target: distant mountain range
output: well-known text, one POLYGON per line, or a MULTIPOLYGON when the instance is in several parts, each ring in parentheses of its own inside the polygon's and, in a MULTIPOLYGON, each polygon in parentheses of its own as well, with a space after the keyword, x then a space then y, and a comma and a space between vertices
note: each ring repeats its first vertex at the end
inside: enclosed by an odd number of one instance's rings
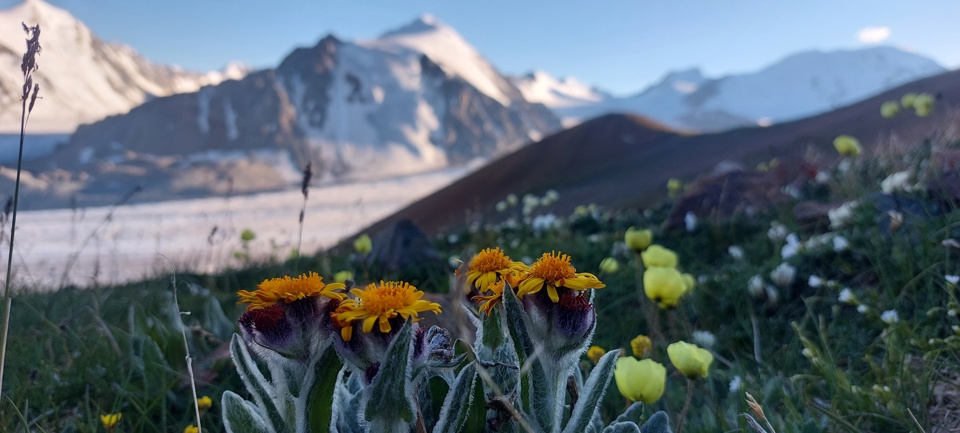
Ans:
POLYGON ((568 126, 606 113, 627 112, 639 114, 677 129, 701 131, 716 131, 745 126, 764 126, 809 116, 844 106, 901 84, 943 72, 944 68, 928 58, 892 47, 874 47, 861 49, 824 52, 812 51, 791 55, 756 72, 713 78, 705 77, 698 68, 668 73, 661 81, 636 94, 624 97, 616 97, 571 78, 559 80, 540 70, 513 80, 528 101, 543 103, 554 110, 568 126))
POLYGON ((0 12, 0 64, 5 65, 0 70, 0 132, 19 132, 21 107, 19 101, 23 80, 22 72, 19 67, 25 46, 21 23, 41 25, 41 53, 38 59, 39 69, 34 73, 35 81, 40 84, 42 101, 36 104, 29 123, 31 133, 71 133, 80 124, 99 120, 109 115, 121 114, 154 97, 194 91, 205 85, 217 84, 225 79, 236 79, 246 74, 247 68, 238 64, 230 65, 223 70, 205 73, 186 71, 179 68, 151 63, 128 46, 101 41, 80 21, 67 12, 40 0, 26 0, 16 6, 0 12))
POLYGON ((0 120, 11 126, 19 105, 10 103, 20 93, 19 48, 21 21, 41 23, 43 52, 37 77, 44 99, 38 103, 28 127, 33 132, 54 132, 78 126, 75 132, 50 155, 29 161, 29 185, 44 207, 66 205, 71 198, 84 205, 111 203, 135 184, 146 187, 138 198, 154 200, 274 190, 297 185, 308 163, 318 181, 380 178, 415 173, 501 156, 563 128, 560 118, 574 122, 610 111, 636 111, 672 128, 707 131, 778 122, 829 110, 910 79, 942 71, 933 61, 890 48, 795 55, 756 73, 709 79, 695 70, 669 74, 663 81, 631 97, 616 97, 569 79, 559 81, 542 72, 513 80, 503 75, 453 29, 428 14, 370 41, 346 41, 327 35, 314 46, 294 49, 277 67, 251 72, 239 67, 223 73, 194 73, 150 63, 128 47, 102 42, 67 12, 38 0, 29 0, 0 14, 0 48, 10 67, 0 71, 0 86, 8 99, 0 108, 0 120))

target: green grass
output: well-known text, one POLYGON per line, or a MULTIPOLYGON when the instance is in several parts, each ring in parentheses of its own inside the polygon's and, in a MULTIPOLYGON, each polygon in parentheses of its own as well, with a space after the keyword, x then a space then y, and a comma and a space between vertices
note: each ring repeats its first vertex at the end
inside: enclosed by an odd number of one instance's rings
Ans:
MULTIPOLYGON (((537 232, 517 214, 518 224, 491 225, 437 236, 435 245, 446 257, 498 245, 515 259, 535 260, 544 250, 569 253, 578 271, 599 273, 598 265, 605 257, 615 256, 622 266, 615 274, 599 275, 607 286, 594 294, 599 325, 593 343, 607 349, 629 347, 629 341, 638 334, 649 334, 646 300, 638 293, 633 253, 619 245, 628 226, 654 228, 655 242, 677 251, 682 269, 702 279, 675 310, 660 313, 665 339, 656 342, 653 358, 669 367, 666 395, 646 411, 666 410, 676 424, 686 391, 685 381, 668 363, 665 347, 677 339, 690 341, 693 330, 710 331, 717 339, 712 349, 717 356, 708 378, 698 381, 684 432, 738 431, 746 429, 744 391, 756 396, 777 432, 852 431, 932 431, 937 421, 930 416, 933 390, 960 368, 956 310, 960 310, 956 289, 943 276, 958 274, 957 251, 940 245, 942 240, 960 237, 960 212, 907 215, 898 230, 891 231, 876 208, 861 205, 848 225, 832 232, 847 239, 850 248, 836 252, 830 245, 809 249, 786 260, 779 257, 783 241, 768 238, 771 221, 778 221, 804 239, 829 231, 829 227, 800 228, 792 218, 792 204, 760 215, 717 222, 702 221, 694 231, 663 232, 660 228, 672 206, 669 201, 642 213, 597 209, 563 218, 557 227, 537 232), (769 272, 785 260, 797 269, 794 282, 776 289, 776 299, 748 294, 748 281, 758 274, 770 284, 769 272), (841 288, 848 288, 867 309, 864 313, 838 299, 841 288), (881 320, 881 312, 896 308, 900 321, 890 324, 881 320), (811 274, 832 282, 815 288, 806 284, 811 274), (735 244, 745 251, 744 259, 731 258, 727 249, 735 244), (741 387, 731 392, 730 381, 739 376, 741 387)), ((179 432, 194 422, 182 341, 169 276, 107 288, 38 293, 22 288, 14 303, 1 428, 5 431, 102 431, 99 414, 123 412, 118 432, 179 432)), ((177 287, 187 333, 201 395, 212 396, 215 406, 202 416, 205 429, 220 432, 219 397, 224 390, 243 391, 223 348, 242 309, 235 304, 235 290, 252 289, 259 281, 291 272, 295 264, 274 262, 213 276, 179 275, 177 287)), ((888 160, 865 160, 823 185, 812 181, 803 189, 806 197, 823 202, 867 200, 877 195, 880 180, 897 168, 888 160)), ((317 270, 329 279, 336 270, 351 270, 363 281, 396 278, 365 267, 351 251, 300 259, 299 271, 317 270)), ((432 269, 410 273, 420 289, 445 294, 451 271, 432 269)), ((625 401, 611 383, 601 414, 609 420, 624 409, 625 401)), ((910 154, 914 169, 923 175, 927 144, 910 154)), ((907 193, 911 200, 927 200, 918 193, 907 193)))

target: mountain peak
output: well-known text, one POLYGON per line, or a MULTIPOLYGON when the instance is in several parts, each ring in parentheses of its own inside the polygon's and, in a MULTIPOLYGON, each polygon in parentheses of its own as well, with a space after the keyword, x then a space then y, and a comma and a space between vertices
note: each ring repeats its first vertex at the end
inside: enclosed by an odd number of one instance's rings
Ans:
POLYGON ((380 38, 385 38, 393 36, 409 35, 425 33, 451 29, 451 28, 431 14, 427 13, 421 15, 411 22, 396 29, 384 33, 380 38))

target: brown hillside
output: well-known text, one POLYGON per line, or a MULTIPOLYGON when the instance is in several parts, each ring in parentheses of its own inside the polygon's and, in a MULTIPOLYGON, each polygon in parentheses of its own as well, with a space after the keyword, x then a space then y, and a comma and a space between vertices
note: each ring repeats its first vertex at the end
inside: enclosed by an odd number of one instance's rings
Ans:
POLYGON ((741 161, 750 164, 776 157, 800 156, 811 150, 833 157, 832 141, 838 134, 849 134, 859 138, 868 155, 877 141, 895 136, 906 142, 918 142, 937 133, 936 128, 957 121, 957 112, 960 107, 960 71, 953 71, 905 85, 877 96, 821 115, 763 128, 743 128, 714 134, 688 135, 673 131, 638 116, 619 114, 606 115, 550 136, 497 160, 441 190, 372 225, 366 231, 375 233, 401 219, 409 219, 426 232, 433 233, 465 224, 471 215, 489 213, 497 202, 509 194, 541 193, 550 188, 559 191, 560 199, 553 209, 562 214, 581 204, 594 203, 613 208, 649 205, 665 196, 665 182, 672 177, 688 180, 711 169, 723 160, 741 161), (910 112, 903 112, 891 120, 880 117, 879 106, 886 100, 897 99, 906 92, 929 92, 939 96, 933 115, 921 119, 910 112))

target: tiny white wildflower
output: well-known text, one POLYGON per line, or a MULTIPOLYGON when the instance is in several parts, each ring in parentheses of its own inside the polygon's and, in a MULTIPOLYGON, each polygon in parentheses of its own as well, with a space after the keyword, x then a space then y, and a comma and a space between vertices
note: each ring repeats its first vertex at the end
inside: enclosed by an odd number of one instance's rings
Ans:
POLYGON ((849 243, 845 237, 837 235, 837 236, 833 237, 832 241, 833 245, 834 252, 841 252, 847 250, 849 247, 849 243))
POLYGON ((772 305, 777 304, 779 297, 779 293, 775 287, 771 285, 767 285, 765 288, 765 293, 767 297, 768 303, 772 305))
POLYGON ((506 201, 510 206, 514 206, 518 204, 518 198, 516 194, 511 193, 506 196, 506 201))
POLYGON ((838 207, 829 211, 828 212, 828 217, 830 221, 830 229, 836 229, 841 228, 850 222, 853 216, 853 212, 861 203, 854 201, 845 203, 838 207))
POLYGON ((760 275, 756 275, 751 277, 747 284, 747 290, 750 295, 754 297, 760 297, 764 291, 764 286, 765 284, 763 279, 760 275))
POLYGON ((531 225, 534 231, 539 232, 547 231, 552 229, 558 227, 560 222, 556 215, 552 213, 542 215, 538 215, 534 217, 531 225))
POLYGON ((960 326, 956 325, 952 325, 951 328, 954 332, 960 334, 960 326))
POLYGON ((698 221, 696 215, 692 212, 687 212, 684 218, 685 226, 687 231, 690 232, 694 231, 696 229, 698 221))
POLYGON ((459 242, 459 235, 455 233, 454 233, 447 235, 447 243, 452 244, 450 245, 455 244, 459 242))
POLYGON ((716 342, 716 338, 714 334, 708 331, 697 330, 692 332, 692 338, 693 342, 702 347, 706 348, 710 348, 714 346, 716 342))
POLYGON ((808 286, 812 288, 818 288, 822 286, 824 282, 823 279, 818 276, 814 275, 810 275, 808 279, 808 286))
POLYGON ((901 172, 896 172, 890 175, 881 182, 882 191, 886 194, 903 191, 908 192, 912 190, 912 187, 909 183, 912 173, 909 171, 899 171, 901 172))
POLYGON ((742 247, 734 245, 728 247, 728 252, 731 257, 735 260, 741 260, 745 257, 745 253, 742 247))
POLYGON ((497 212, 503 212, 507 210, 508 209, 508 205, 506 201, 501 200, 496 203, 495 208, 497 212))
POLYGON ((832 177, 829 172, 825 171, 818 171, 814 179, 816 183, 820 184, 824 184, 828 183, 831 179, 832 177))
POLYGON ((857 311, 862 314, 866 314, 869 310, 869 308, 865 305, 862 304, 857 307, 857 311))
POLYGON ((851 168, 852 164, 852 163, 848 158, 844 158, 837 166, 837 170, 840 174, 845 173, 851 168))
POLYGON ((729 386, 729 392, 731 393, 735 393, 739 391, 741 389, 742 385, 742 378, 738 375, 737 375, 730 381, 729 386))
POLYGON ((838 298, 839 302, 847 304, 852 304, 856 303, 855 297, 852 292, 849 288, 843 288, 839 294, 838 298))
POLYGON ((894 324, 899 322, 899 318, 898 314, 896 310, 886 310, 881 315, 881 320, 888 324, 894 324))
POLYGON ((944 277, 947 282, 948 283, 952 285, 957 285, 960 280, 960 275, 945 275, 944 277))
POLYGON ((559 194, 556 190, 552 189, 548 190, 543 197, 547 199, 551 202, 556 202, 559 198, 559 194))
POLYGON ((793 283, 796 273, 796 268, 784 262, 777 266, 769 275, 771 280, 777 285, 781 287, 788 287, 793 283))
POLYGON ((951 317, 956 317, 958 313, 959 312, 955 309, 952 308, 948 310, 947 314, 951 317))
POLYGON ((801 353, 804 357, 808 358, 812 358, 816 355, 814 353, 811 349, 807 348, 804 348, 801 353))
POLYGON ((802 247, 797 235, 795 233, 791 233, 785 237, 786 243, 781 249, 781 258, 785 260, 790 258, 798 254, 802 247))
POLYGON ((960 243, 956 239, 950 238, 951 239, 946 239, 941 242, 941 245, 948 248, 960 249, 960 243))
POLYGON ((787 236, 789 234, 786 226, 777 221, 774 221, 770 223, 771 227, 767 230, 767 235, 770 240, 774 242, 779 242, 784 240, 787 236))

